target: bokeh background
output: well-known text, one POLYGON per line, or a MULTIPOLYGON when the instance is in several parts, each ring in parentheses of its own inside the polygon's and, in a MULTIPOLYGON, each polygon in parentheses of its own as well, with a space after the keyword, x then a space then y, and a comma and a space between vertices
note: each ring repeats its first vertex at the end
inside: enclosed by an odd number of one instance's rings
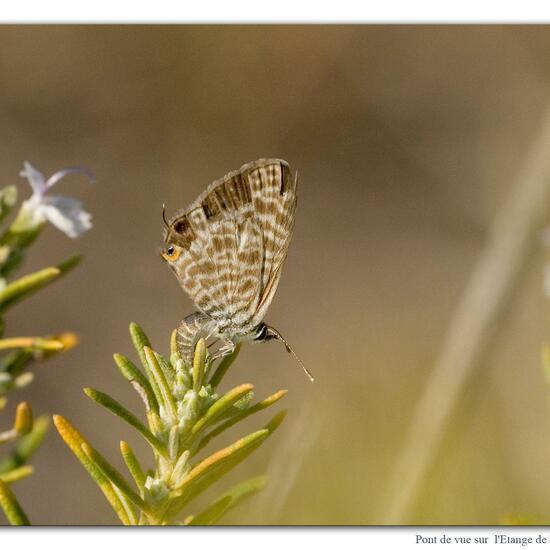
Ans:
MULTIPOLYGON (((287 338, 317 378, 311 385, 279 344, 245 347, 227 382, 253 382, 260 397, 281 387, 291 390, 285 399, 289 414, 279 432, 234 473, 235 480, 268 470, 271 486, 227 517, 233 524, 383 524, 388 486, 414 411, 472 269, 487 240, 489 228, 525 162, 550 95, 550 27, 536 26, 35 26, 0 26, 0 184, 14 183, 25 159, 48 174, 68 165, 85 164, 98 175, 93 187, 75 177, 55 191, 80 197, 94 217, 94 229, 75 242, 50 227, 31 252, 26 269, 39 268, 81 251, 86 259, 70 276, 15 309, 8 320, 10 334, 42 334, 74 329, 82 339, 78 348, 36 369, 36 383, 9 399, 13 408, 18 398, 30 399, 36 412, 66 415, 108 457, 119 466, 118 440, 129 438, 146 462, 149 450, 118 420, 89 400, 80 390, 86 385, 104 390, 139 411, 139 398, 122 379, 112 361, 113 352, 133 354, 127 330, 130 320, 141 323, 159 350, 167 349, 170 330, 194 308, 158 255, 162 232, 161 207, 165 202, 169 213, 189 204, 209 182, 255 158, 273 156, 287 159, 300 175, 299 203, 293 242, 280 285, 267 317, 287 338)), ((466 382, 405 521, 409 523, 496 523, 513 513, 550 520, 550 388, 542 373, 539 349, 550 333, 547 303, 541 290, 545 253, 535 245, 487 350, 466 382)), ((116 524, 116 519, 99 491, 53 429, 34 460, 36 475, 17 484, 17 494, 34 524, 116 524)))

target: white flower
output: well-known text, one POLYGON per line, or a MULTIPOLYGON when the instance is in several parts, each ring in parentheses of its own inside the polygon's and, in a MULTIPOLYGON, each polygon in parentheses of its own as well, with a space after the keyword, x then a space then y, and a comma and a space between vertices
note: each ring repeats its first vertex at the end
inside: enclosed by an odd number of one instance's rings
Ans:
POLYGON ((82 167, 72 167, 61 170, 55 173, 46 180, 43 174, 34 168, 29 162, 24 162, 24 170, 20 171, 20 176, 27 179, 33 191, 32 196, 22 204, 22 213, 28 220, 28 225, 35 227, 48 221, 71 238, 76 238, 92 227, 91 215, 83 209, 81 201, 75 198, 56 195, 47 195, 48 191, 63 178, 68 175, 76 173, 84 174, 92 184, 95 178, 90 171, 82 167))

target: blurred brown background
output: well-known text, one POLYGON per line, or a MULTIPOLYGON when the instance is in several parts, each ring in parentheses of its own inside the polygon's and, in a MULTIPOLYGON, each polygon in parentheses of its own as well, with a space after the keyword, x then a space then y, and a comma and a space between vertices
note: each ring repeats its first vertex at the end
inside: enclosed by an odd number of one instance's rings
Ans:
MULTIPOLYGON (((94 229, 75 242, 50 227, 31 252, 26 271, 58 261, 80 251, 86 259, 70 276, 15 309, 8 319, 10 334, 40 334, 72 329, 80 334, 81 345, 63 357, 35 369, 36 383, 10 398, 12 408, 19 397, 30 399, 36 412, 63 413, 107 456, 122 468, 117 441, 128 437, 147 461, 148 449, 118 420, 85 397, 80 388, 90 386, 107 391, 135 410, 142 410, 138 397, 120 376, 112 360, 112 352, 132 353, 127 327, 131 320, 141 323, 158 349, 167 350, 169 332, 194 308, 158 255, 162 229, 161 204, 167 203, 168 214, 190 203, 209 182, 258 157, 275 156, 287 159, 300 175, 300 194, 294 238, 281 283, 266 319, 284 334, 318 379, 311 385, 279 344, 246 347, 228 382, 253 382, 259 398, 280 387, 288 388, 288 416, 280 431, 251 459, 235 470, 235 480, 264 471, 271 472, 271 488, 228 516, 230 523, 365 524, 383 522, 381 503, 413 411, 471 269, 484 244, 488 229, 529 149, 550 92, 550 27, 509 26, 271 26, 0 26, 0 160, 2 185, 20 181, 17 175, 26 159, 48 174, 68 165, 85 164, 97 174, 97 185, 65 180, 55 192, 81 197, 94 218, 94 229)), ((519 289, 500 322, 497 339, 463 392, 407 521, 411 523, 496 523, 508 514, 520 513, 550 519, 550 391, 540 368, 540 349, 550 330, 542 287, 543 252, 526 267, 519 289)), ((117 521, 102 495, 53 429, 35 458, 36 475, 18 484, 16 493, 35 524, 109 524, 117 521)))

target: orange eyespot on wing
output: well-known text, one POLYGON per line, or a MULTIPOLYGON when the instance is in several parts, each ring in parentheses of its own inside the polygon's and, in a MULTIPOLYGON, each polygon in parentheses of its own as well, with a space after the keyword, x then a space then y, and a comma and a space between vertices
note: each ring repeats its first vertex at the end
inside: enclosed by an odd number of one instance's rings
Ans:
POLYGON ((179 257, 181 253, 181 249, 176 247, 172 245, 169 245, 162 253, 163 258, 167 261, 172 262, 176 261, 179 257))

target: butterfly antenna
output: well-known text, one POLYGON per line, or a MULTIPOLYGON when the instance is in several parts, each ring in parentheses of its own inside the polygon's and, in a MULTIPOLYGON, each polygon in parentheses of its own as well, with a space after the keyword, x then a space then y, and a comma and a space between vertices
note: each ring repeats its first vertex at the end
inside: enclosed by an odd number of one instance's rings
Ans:
POLYGON ((314 378, 310 371, 306 368, 304 364, 300 359, 281 334, 277 330, 270 326, 269 325, 268 330, 269 335, 276 339, 281 341, 285 346, 286 350, 289 354, 293 355, 298 363, 302 368, 304 372, 311 382, 314 382, 314 378))
POLYGON ((163 202, 162 209, 162 215, 163 221, 167 229, 169 229, 169 224, 166 218, 165 209, 165 205, 163 202))

